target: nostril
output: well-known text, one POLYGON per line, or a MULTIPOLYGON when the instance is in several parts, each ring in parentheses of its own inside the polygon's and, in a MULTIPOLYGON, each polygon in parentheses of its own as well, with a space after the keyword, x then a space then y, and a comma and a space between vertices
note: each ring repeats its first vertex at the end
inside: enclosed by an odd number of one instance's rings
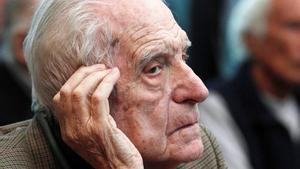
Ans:
POLYGON ((182 84, 177 84, 173 92, 172 96, 175 102, 179 103, 182 102, 190 102, 195 103, 202 102, 208 97, 209 91, 199 77, 194 74, 195 75, 186 76, 185 80, 181 80, 180 83, 182 84))
POLYGON ((203 83, 203 87, 201 93, 201 97, 199 101, 199 102, 203 102, 209 95, 209 91, 205 85, 203 83))
POLYGON ((191 91, 193 92, 194 96, 195 97, 193 97, 196 102, 202 102, 208 97, 209 93, 208 89, 207 88, 200 78, 197 75, 196 78, 194 80, 194 85, 195 86, 191 87, 191 91))

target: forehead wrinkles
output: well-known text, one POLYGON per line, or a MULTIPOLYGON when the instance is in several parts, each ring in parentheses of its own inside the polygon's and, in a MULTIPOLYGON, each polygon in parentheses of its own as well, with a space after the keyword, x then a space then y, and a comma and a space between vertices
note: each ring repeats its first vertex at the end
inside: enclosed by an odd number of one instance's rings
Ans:
POLYGON ((165 5, 161 0, 150 0, 152 1, 146 0, 106 0, 108 1, 112 1, 112 6, 106 9, 107 13, 117 22, 120 29, 120 33, 124 32, 123 28, 127 28, 134 24, 139 23, 139 24, 144 23, 153 23, 153 21, 161 21, 162 18, 171 17, 172 17, 172 15, 168 8, 165 5))
POLYGON ((137 41, 142 38, 148 36, 146 35, 151 35, 151 33, 155 33, 161 31, 173 32, 177 27, 175 26, 177 26, 176 22, 169 22, 168 25, 164 26, 157 26, 155 29, 155 24, 150 24, 146 25, 136 26, 134 28, 130 28, 128 32, 127 31, 130 40, 135 41, 137 41))
POLYGON ((131 33, 129 39, 129 43, 133 44, 129 52, 130 54, 130 58, 134 60, 138 59, 138 55, 141 51, 147 53, 144 49, 150 46, 153 46, 153 48, 160 48, 162 49, 167 48, 169 53, 169 51, 175 51, 177 46, 178 46, 178 43, 181 43, 182 39, 181 29, 179 27, 176 23, 177 22, 171 22, 173 23, 165 27, 155 28, 157 29, 151 29, 151 27, 138 27, 135 32, 132 28, 131 33), (157 41, 157 45, 155 47, 154 45, 157 41), (166 46, 161 46, 161 45, 165 45, 166 46), (156 47, 159 46, 161 47, 156 47))

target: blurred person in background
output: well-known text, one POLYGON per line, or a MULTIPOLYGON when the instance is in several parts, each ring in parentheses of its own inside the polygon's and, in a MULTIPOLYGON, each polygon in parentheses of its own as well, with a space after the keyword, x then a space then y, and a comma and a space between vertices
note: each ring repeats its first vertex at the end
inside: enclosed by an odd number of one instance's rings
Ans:
MULTIPOLYGON (((5 20, 4 22, 4 10, 5 0, 0 0, 0 46, 1 48, 2 41, 2 37, 4 24, 5 20)), ((1 54, 0 56, 1 58, 1 54)))
POLYGON ((235 49, 240 49, 237 44, 232 45, 232 37, 236 37, 236 33, 234 33, 235 27, 240 24, 236 24, 237 20, 241 17, 235 18, 231 18, 232 14, 232 12, 237 3, 243 0, 225 0, 221 16, 220 31, 220 45, 219 43, 220 50, 217 61, 218 67, 219 73, 218 71, 219 78, 222 78, 227 79, 232 77, 237 68, 239 61, 243 60, 243 57, 232 57, 235 56, 240 56, 241 54, 235 52, 239 52, 240 51, 235 49), (234 46, 234 50, 230 48, 234 46), (232 35, 232 31, 233 33, 234 35, 232 35))
POLYGON ((5 22, 3 43, 1 47, 1 54, 2 56, 0 64, 0 78, 1 76, 0 90, 1 94, 0 99, 0 125, 4 125, 10 123, 22 120, 31 118, 32 114, 30 110, 31 100, 31 82, 29 74, 27 70, 24 58, 23 49, 23 41, 29 29, 34 11, 35 7, 37 6, 38 0, 8 0, 5 5, 5 10, 4 14, 6 23, 5 22))
POLYGON ((233 169, 281 169, 285 168, 292 169, 299 169, 300 146, 300 95, 299 91, 300 81, 300 1, 288 0, 244 0, 239 2, 234 10, 231 19, 231 33, 237 38, 233 38, 231 44, 240 46, 230 48, 238 50, 244 61, 239 68, 233 78, 226 82, 220 81, 214 88, 209 97, 201 106, 201 115, 203 123, 215 134, 221 145, 224 155, 229 167, 233 169), (242 51, 244 51, 246 57, 242 56, 242 51))

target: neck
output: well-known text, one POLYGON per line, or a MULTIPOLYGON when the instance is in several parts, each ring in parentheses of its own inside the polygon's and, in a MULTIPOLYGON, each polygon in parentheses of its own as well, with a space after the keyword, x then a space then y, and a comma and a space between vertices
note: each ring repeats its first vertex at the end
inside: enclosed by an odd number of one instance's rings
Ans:
POLYGON ((269 69, 259 64, 255 64, 254 62, 254 65, 252 67, 252 76, 259 90, 264 92, 265 93, 277 98, 283 98, 287 96, 291 91, 293 87, 291 85, 272 73, 269 69))

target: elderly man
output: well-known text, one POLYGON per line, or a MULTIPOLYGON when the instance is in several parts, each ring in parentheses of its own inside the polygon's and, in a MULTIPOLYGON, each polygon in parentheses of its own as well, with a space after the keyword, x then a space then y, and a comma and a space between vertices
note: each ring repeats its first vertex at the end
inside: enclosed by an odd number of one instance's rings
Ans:
POLYGON ((2 127, 0 141, 0 168, 7 168, 107 168, 119 168, 138 169, 142 168, 169 169, 178 167, 183 168, 225 168, 214 139, 204 128, 199 126, 198 119, 197 103, 202 101, 208 96, 208 91, 201 81, 185 63, 187 56, 186 51, 190 43, 184 31, 180 29, 167 7, 159 0, 44 0, 36 13, 31 29, 25 43, 25 54, 32 77, 34 97, 38 100, 35 105, 36 115, 34 120, 2 127))
POLYGON ((300 80, 300 1, 288 0, 254 0, 250 1, 241 1, 236 10, 238 11, 236 18, 240 18, 234 28, 239 28, 239 35, 243 40, 249 56, 247 61, 232 80, 217 87, 216 89, 203 105, 202 120, 213 131, 220 143, 230 168, 237 169, 249 168, 262 169, 270 168, 275 169, 287 168, 292 169, 300 168, 300 108, 300 94, 299 90, 300 80))
POLYGON ((10 0, 5 3, 5 17, 6 23, 4 29, 4 38, 3 44, 0 48, 0 53, 1 57, 0 64, 0 78, 1 76, 0 91, 1 94, 0 99, 0 125, 3 125, 31 118, 33 115, 30 110, 31 100, 31 83, 30 76, 27 70, 23 52, 23 42, 25 38, 30 27, 31 22, 34 11, 38 4, 39 0, 10 0))

